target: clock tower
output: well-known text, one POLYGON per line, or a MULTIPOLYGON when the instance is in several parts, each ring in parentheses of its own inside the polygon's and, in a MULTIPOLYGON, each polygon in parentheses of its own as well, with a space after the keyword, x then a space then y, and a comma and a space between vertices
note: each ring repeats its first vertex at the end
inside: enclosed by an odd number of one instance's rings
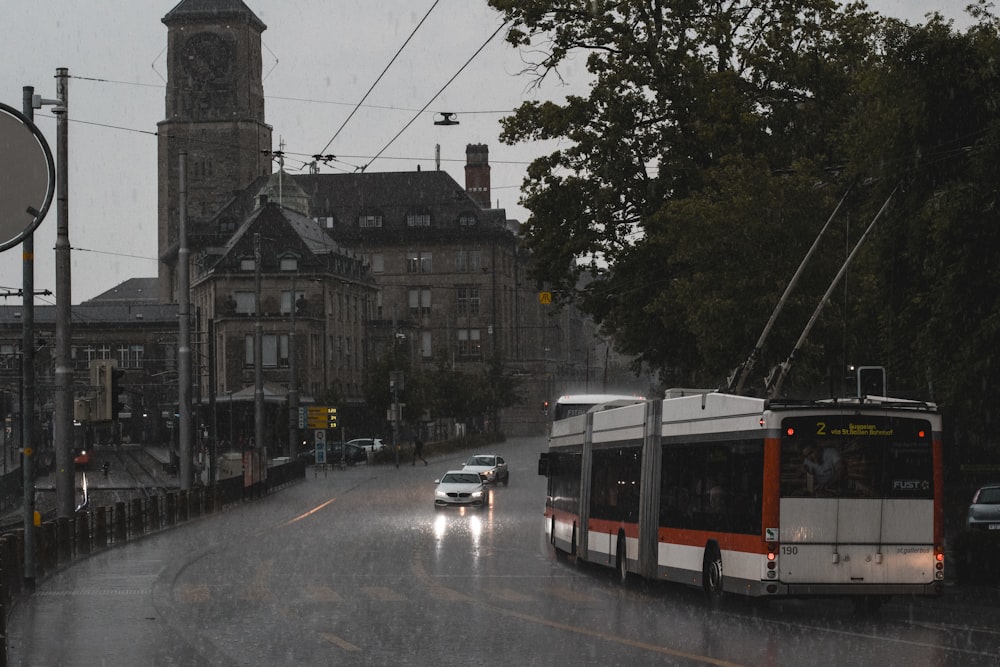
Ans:
POLYGON ((206 224, 235 193, 243 190, 256 178, 271 173, 271 127, 265 123, 262 77, 261 35, 267 26, 240 0, 181 0, 162 20, 168 29, 166 107, 166 119, 158 123, 158 213, 159 301, 175 303, 179 241, 179 153, 186 150, 186 228, 191 252, 198 250, 198 239, 207 232, 206 224))

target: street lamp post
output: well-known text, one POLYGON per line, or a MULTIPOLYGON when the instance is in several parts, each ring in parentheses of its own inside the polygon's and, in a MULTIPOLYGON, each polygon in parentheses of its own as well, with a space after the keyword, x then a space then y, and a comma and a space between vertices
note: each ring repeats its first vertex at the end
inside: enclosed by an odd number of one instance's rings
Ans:
POLYGON ((292 272, 291 280, 290 311, 289 354, 289 381, 288 396, 289 410, 288 457, 294 457, 297 449, 298 431, 299 394, 297 384, 296 348, 295 344, 297 299, 296 290, 296 272, 292 272))

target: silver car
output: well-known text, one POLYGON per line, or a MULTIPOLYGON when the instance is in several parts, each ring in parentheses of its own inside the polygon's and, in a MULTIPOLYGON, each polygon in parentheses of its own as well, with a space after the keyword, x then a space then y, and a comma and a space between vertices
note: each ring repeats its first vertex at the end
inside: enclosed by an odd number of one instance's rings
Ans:
POLYGON ((435 507, 440 507, 456 505, 468 505, 485 506, 489 501, 489 491, 478 473, 459 470, 452 470, 445 473, 443 477, 435 481, 436 485, 434 496, 435 507))
POLYGON ((500 483, 506 486, 509 482, 509 471, 507 463, 501 456, 490 454, 480 454, 470 457, 462 469, 468 471, 477 472, 487 484, 496 484, 500 483))
POLYGON ((978 489, 974 495, 968 510, 967 521, 967 527, 972 530, 995 530, 1000 531, 1000 483, 985 485, 978 489))

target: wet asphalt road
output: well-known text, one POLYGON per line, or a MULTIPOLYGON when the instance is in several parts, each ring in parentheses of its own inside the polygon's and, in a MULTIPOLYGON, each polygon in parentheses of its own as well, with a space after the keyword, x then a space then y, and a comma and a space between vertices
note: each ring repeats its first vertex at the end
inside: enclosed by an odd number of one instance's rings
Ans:
POLYGON ((611 570, 557 561, 542 540, 543 479, 535 473, 544 438, 516 439, 490 449, 511 461, 511 485, 494 489, 489 508, 434 510, 433 479, 464 461, 465 455, 431 458, 429 466, 356 466, 346 470, 308 471, 306 480, 259 500, 101 553, 71 565, 39 584, 36 594, 14 607, 8 627, 8 662, 12 665, 542 665, 565 664, 592 665, 1000 665, 1000 610, 996 588, 966 589, 952 586, 941 600, 893 600, 875 617, 856 617, 849 602, 785 601, 763 607, 738 600, 720 611, 707 610, 697 591, 664 584, 615 585, 611 570))

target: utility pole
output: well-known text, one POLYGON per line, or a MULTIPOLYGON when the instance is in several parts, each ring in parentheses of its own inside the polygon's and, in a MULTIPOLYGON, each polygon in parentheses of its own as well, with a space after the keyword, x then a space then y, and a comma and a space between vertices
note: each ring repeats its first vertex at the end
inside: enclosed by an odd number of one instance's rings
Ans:
POLYGON ((288 393, 289 415, 288 457, 295 457, 298 446, 298 426, 299 394, 297 384, 296 346, 296 313, 297 307, 296 278, 297 266, 296 271, 292 273, 291 281, 289 349, 289 384, 288 393))
POLYGON ((261 283, 262 279, 262 257, 260 245, 261 240, 259 232, 253 236, 254 250, 255 278, 255 315, 253 349, 254 357, 254 378, 255 382, 254 397, 254 456, 258 456, 264 440, 264 412, 265 408, 263 378, 263 337, 261 283))
POLYGON ((187 193, 186 188, 186 150, 179 151, 179 225, 178 282, 179 330, 180 339, 178 351, 179 428, 180 486, 181 490, 190 490, 192 486, 192 440, 191 391, 192 377, 190 315, 189 249, 187 245, 186 216, 187 193))
MULTIPOLYGON (((34 287, 34 257, 33 233, 26 236, 22 243, 23 297, 23 330, 21 360, 22 387, 21 398, 22 439, 21 444, 23 454, 22 461, 24 544, 25 556, 24 579, 29 590, 34 590, 35 572, 36 535, 34 527, 35 500, 34 477, 34 427, 34 313, 33 309, 34 287)), ((23 89, 22 105, 25 116, 32 121, 34 117, 34 88, 26 85, 23 89)))
POLYGON ((61 519, 71 520, 75 513, 75 481, 72 445, 73 372, 71 350, 71 265, 68 214, 68 68, 58 68, 56 76, 58 107, 62 110, 57 117, 57 234, 55 246, 56 306, 55 385, 53 431, 53 442, 55 447, 57 516, 61 519))

